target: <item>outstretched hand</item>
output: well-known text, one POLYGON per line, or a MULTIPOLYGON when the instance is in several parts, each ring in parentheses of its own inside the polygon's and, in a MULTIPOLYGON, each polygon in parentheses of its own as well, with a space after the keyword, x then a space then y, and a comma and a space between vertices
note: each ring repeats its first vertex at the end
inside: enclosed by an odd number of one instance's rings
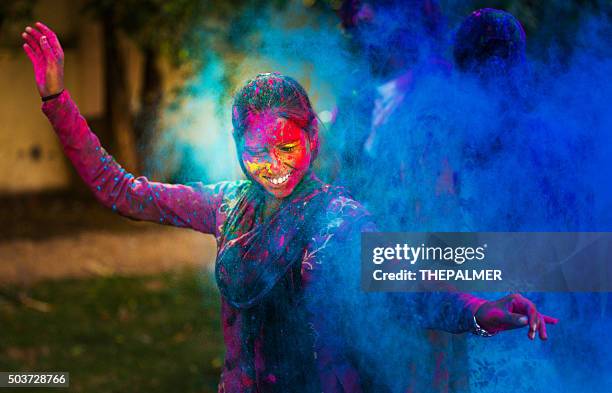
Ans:
POLYGON ((529 326, 528 333, 528 337, 533 340, 537 331, 541 340, 545 340, 548 338, 546 330, 546 324, 556 324, 558 319, 539 313, 532 302, 519 294, 512 294, 496 301, 487 302, 479 307, 475 315, 478 324, 484 329, 491 333, 529 326))
POLYGON ((55 33, 42 23, 36 22, 35 28, 28 26, 22 34, 22 38, 27 42, 22 47, 30 59, 33 65, 37 87, 41 98, 59 93, 64 89, 63 81, 64 71, 63 72, 64 58, 64 53, 55 33))

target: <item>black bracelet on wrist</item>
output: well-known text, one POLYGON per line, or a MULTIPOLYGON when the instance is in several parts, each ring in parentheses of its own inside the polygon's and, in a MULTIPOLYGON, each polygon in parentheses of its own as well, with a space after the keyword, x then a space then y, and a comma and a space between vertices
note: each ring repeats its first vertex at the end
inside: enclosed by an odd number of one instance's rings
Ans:
POLYGON ((64 90, 62 89, 60 92, 55 94, 43 97, 42 96, 42 101, 45 102, 54 99, 58 97, 62 94, 64 90))

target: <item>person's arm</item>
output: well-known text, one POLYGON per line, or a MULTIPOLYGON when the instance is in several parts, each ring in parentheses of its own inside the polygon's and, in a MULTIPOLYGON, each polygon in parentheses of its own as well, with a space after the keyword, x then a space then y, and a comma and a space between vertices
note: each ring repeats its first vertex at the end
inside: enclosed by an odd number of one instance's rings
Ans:
POLYGON ((394 303, 398 302, 413 301, 416 309, 415 318, 421 327, 429 329, 435 329, 457 334, 474 331, 474 316, 479 308, 488 301, 466 293, 441 291, 439 292, 401 293, 389 294, 394 303))
POLYGON ((37 23, 35 28, 28 27, 22 36, 26 42, 23 47, 33 64, 37 86, 43 101, 42 109, 49 119, 59 138, 65 153, 72 163, 79 175, 93 192, 97 199, 106 206, 123 215, 134 219, 151 221, 181 227, 189 227, 205 233, 215 233, 215 211, 221 200, 223 186, 183 185, 171 185, 148 181, 144 176, 136 178, 131 174, 126 172, 101 146, 97 137, 93 134, 67 91, 63 88, 63 51, 55 34, 41 23, 37 23))
MULTIPOLYGON (((557 319, 540 313, 532 302, 519 294, 513 294, 494 301, 490 301, 436 284, 441 289, 436 292, 365 294, 360 286, 360 237, 362 232, 377 231, 376 226, 368 217, 367 213, 357 202, 343 203, 343 210, 334 214, 327 214, 335 227, 326 232, 329 237, 319 241, 321 246, 315 247, 316 253, 311 260, 306 259, 309 281, 325 283, 325 290, 319 288, 321 284, 311 285, 315 290, 310 290, 312 297, 317 298, 317 290, 325 294, 319 304, 332 304, 328 297, 338 298, 336 303, 343 307, 348 302, 352 303, 353 312, 358 312, 360 308, 373 307, 387 309, 392 318, 402 323, 411 323, 426 328, 441 330, 454 333, 476 332, 475 322, 487 332, 492 333, 528 326, 528 338, 534 339, 537 331, 543 340, 547 339, 546 324, 557 324, 557 319)), ((316 323, 324 325, 325 318, 330 318, 328 313, 320 312, 324 316, 316 323)))
MULTIPOLYGON (((473 326, 473 318, 478 308, 487 301, 465 293, 451 292, 395 293, 365 293, 360 285, 360 244, 362 232, 372 232, 378 230, 364 208, 355 201, 340 198, 333 201, 328 210, 329 222, 334 226, 321 231, 324 235, 313 238, 314 244, 318 244, 304 261, 308 280, 312 282, 311 287, 319 289, 315 291, 331 294, 339 298, 336 306, 344 308, 347 302, 353 302, 352 308, 376 307, 381 310, 371 310, 377 313, 387 309, 392 318, 403 323, 417 323, 420 327, 442 330, 454 333, 469 332, 473 326), (325 290, 321 289, 323 285, 327 286, 325 290), (342 206, 341 210, 335 206, 342 206)), ((321 302, 331 302, 325 295, 321 302)), ((319 295, 312 293, 313 299, 319 295)), ((314 323, 322 324, 321 320, 314 323)), ((314 291, 308 286, 307 290, 314 291)))
POLYGON ((476 324, 488 335, 492 335, 502 331, 528 327, 527 334, 531 340, 535 339, 537 332, 541 340, 547 340, 547 324, 558 324, 558 319, 538 312, 537 308, 531 301, 520 294, 515 293, 494 301, 490 301, 465 293, 450 291, 418 293, 422 326, 428 328, 442 330, 453 333, 476 332, 476 324))
POLYGON ((215 233, 215 212, 222 198, 221 187, 205 186, 198 183, 191 185, 172 185, 149 181, 146 177, 135 177, 124 170, 100 144, 98 138, 90 129, 65 89, 58 97, 43 103, 42 109, 49 119, 59 138, 65 153, 72 163, 80 176, 101 203, 122 215, 133 219, 151 221, 181 227, 188 227, 206 233, 215 233))

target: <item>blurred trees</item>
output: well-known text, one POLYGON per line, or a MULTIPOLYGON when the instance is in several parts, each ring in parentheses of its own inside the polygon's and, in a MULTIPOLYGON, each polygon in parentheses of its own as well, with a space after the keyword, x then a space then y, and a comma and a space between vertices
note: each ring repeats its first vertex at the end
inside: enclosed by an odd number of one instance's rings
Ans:
MULTIPOLYGON (((266 18, 271 7, 281 8, 290 3, 306 6, 314 12, 331 12, 330 8, 336 10, 341 6, 342 0, 235 0, 231 2, 214 0, 83 0, 85 12, 101 23, 104 31, 105 91, 108 128, 113 137, 117 158, 128 169, 136 172, 144 168, 144 159, 151 151, 151 140, 156 135, 164 97, 164 75, 159 67, 162 59, 173 67, 185 70, 184 78, 202 68, 209 50, 222 54, 232 52, 238 55, 257 50, 256 43, 251 40, 256 18, 266 18), (134 115, 130 112, 130 105, 125 57, 120 44, 120 36, 124 36, 136 43, 143 56, 143 68, 138 112, 134 115)), ((505 9, 514 14, 521 20, 529 36, 529 44, 536 48, 547 47, 546 43, 554 41, 571 50, 571 39, 585 12, 602 6, 608 0, 553 0, 547 3, 530 0, 465 1, 461 0, 438 0, 452 23, 465 17, 470 11, 485 6, 505 9)), ((30 19, 36 0, 0 1, 0 32, 10 20, 30 19)))
POLYGON ((104 30, 104 39, 106 83, 105 89, 107 114, 110 128, 117 145, 117 153, 123 165, 132 171, 138 171, 143 165, 143 157, 139 157, 137 145, 145 142, 143 137, 148 129, 155 126, 163 96, 163 79, 158 60, 162 55, 171 54, 178 45, 178 37, 182 27, 196 22, 200 10, 185 6, 199 6, 199 1, 185 1, 167 2, 152 0, 138 1, 86 0, 85 10, 101 22, 104 30), (130 110, 129 94, 127 85, 125 59, 119 43, 119 36, 121 32, 134 41, 141 49, 144 59, 143 80, 140 96, 140 108, 134 119, 130 110))
POLYGON ((14 0, 10 1, 4 1, 0 2, 0 32, 3 28, 8 23, 15 23, 30 19, 31 17, 33 8, 36 0, 14 0))
MULTIPOLYGON (((85 10, 103 23, 105 36, 106 102, 110 129, 118 148, 118 157, 125 166, 134 171, 146 169, 145 158, 152 153, 152 141, 156 137, 164 96, 164 76, 159 66, 162 59, 172 66, 186 71, 183 77, 187 78, 190 73, 202 69, 206 58, 206 52, 211 50, 222 55, 232 51, 236 54, 258 50, 251 40, 255 18, 265 18, 271 8, 282 8, 292 2, 287 0, 236 0, 229 2, 218 0, 85 0, 85 10), (130 109, 124 61, 119 44, 120 33, 137 44, 143 56, 143 67, 138 112, 132 116, 130 109)), ((466 1, 452 0, 439 0, 444 11, 456 17, 464 17, 472 10, 486 6, 504 9, 514 14, 521 20, 530 36, 530 44, 540 48, 552 39, 567 48, 581 16, 605 0, 584 0, 552 1, 553 7, 531 0, 466 1)), ((294 1, 316 12, 329 12, 341 6, 341 0, 294 1)))
MULTIPOLYGON (((0 1, 0 38, 3 38, 3 33, 6 33, 8 29, 16 24, 26 22, 31 19, 33 10, 36 0, 12 0, 10 1, 0 1)), ((6 42, 13 42, 12 36, 6 42)))
POLYGON ((230 2, 210 0, 176 0, 172 1, 158 0, 87 0, 85 6, 87 12, 104 25, 106 69, 106 99, 111 130, 118 144, 119 155, 124 165, 132 170, 145 169, 145 158, 151 151, 151 140, 156 135, 163 102, 164 75, 159 67, 162 58, 175 68, 182 67, 186 72, 184 77, 201 68, 206 58, 205 53, 213 44, 216 49, 226 50, 232 46, 232 27, 240 23, 241 11, 248 7, 263 6, 265 2, 242 0, 230 2), (144 61, 138 113, 133 117, 129 110, 129 101, 125 69, 125 60, 119 45, 119 33, 134 41, 141 51, 144 61))

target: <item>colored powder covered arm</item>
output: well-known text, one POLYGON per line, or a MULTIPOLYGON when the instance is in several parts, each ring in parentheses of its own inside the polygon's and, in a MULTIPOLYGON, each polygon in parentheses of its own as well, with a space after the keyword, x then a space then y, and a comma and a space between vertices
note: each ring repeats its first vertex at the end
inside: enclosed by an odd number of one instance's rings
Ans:
POLYGON ((320 281, 326 284, 318 283, 312 286, 325 293, 325 302, 331 302, 330 298, 336 298, 336 302, 345 308, 350 304, 353 309, 349 312, 354 314, 357 309, 385 309, 393 320, 408 324, 455 333, 471 332, 474 327, 473 319, 476 312, 487 301, 467 293, 463 293, 435 284, 439 290, 434 292, 406 293, 365 293, 360 286, 360 236, 362 232, 377 231, 376 227, 363 207, 352 199, 340 197, 334 200, 326 214, 328 218, 327 225, 315 238, 303 262, 303 269, 309 281, 320 281), (321 289, 324 284, 327 288, 321 289))
POLYGON ((390 303, 390 309, 395 310, 398 318, 406 323, 415 324, 423 328, 440 330, 456 334, 474 332, 474 317, 477 311, 487 300, 475 296, 468 293, 459 292, 452 286, 446 283, 434 282, 429 283, 429 291, 417 292, 406 292, 388 293, 387 296, 390 303))
POLYGON ((77 172, 101 203, 122 215, 137 220, 146 220, 179 227, 188 227, 204 233, 215 233, 215 212, 222 198, 220 187, 204 186, 199 183, 188 185, 172 185, 149 181, 146 177, 135 177, 120 166, 104 149, 96 136, 90 129, 67 91, 63 91, 57 98, 44 102, 42 106, 43 111, 50 121, 59 138, 65 153, 74 166, 77 172))
POLYGON ((446 331, 452 333, 463 333, 473 331, 474 325, 474 316, 479 307, 488 301, 466 293, 450 291, 430 292, 426 292, 414 294, 417 301, 417 317, 421 326, 427 328, 446 331))

